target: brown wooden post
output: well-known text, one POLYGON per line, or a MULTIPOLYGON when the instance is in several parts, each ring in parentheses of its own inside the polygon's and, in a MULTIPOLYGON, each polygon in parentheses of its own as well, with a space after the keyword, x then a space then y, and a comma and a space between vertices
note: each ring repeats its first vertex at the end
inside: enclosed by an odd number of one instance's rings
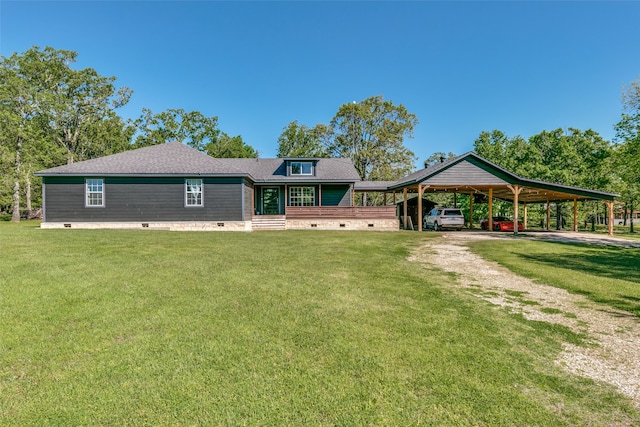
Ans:
POLYGON ((286 213, 288 205, 288 186, 289 185, 285 184, 284 193, 284 212, 286 217, 286 213))
POLYGON ((318 206, 321 207, 322 205, 322 184, 319 184, 318 187, 319 191, 318 189, 319 194, 318 201, 318 206))
POLYGON ((471 192, 469 195, 469 229, 473 229, 473 206, 474 192, 471 192))
POLYGON ((387 192, 383 192, 383 205, 385 205, 386 207, 387 203, 387 192))
POLYGON ((525 201, 523 204, 523 226, 525 230, 527 229, 528 225, 528 209, 527 204, 525 201))
POLYGON ((421 184, 418 184, 418 202, 417 206, 418 212, 417 218, 418 222, 418 231, 422 231, 422 216, 423 218, 422 209, 422 194, 423 188, 421 184))
POLYGON ((549 199, 547 199, 546 210, 546 222, 545 229, 548 231, 550 228, 550 203, 549 199))
POLYGON ((488 204, 488 228, 490 231, 493 230, 493 218, 492 220, 493 215, 492 211, 493 207, 492 201, 493 197, 493 188, 489 188, 489 192, 488 199, 489 197, 488 204))
POLYGON ((522 191, 522 187, 521 187, 517 185, 508 185, 507 187, 511 190, 514 195, 514 202, 513 200, 514 206, 514 234, 518 235, 518 216, 519 212, 518 205, 518 197, 521 191, 522 191))
POLYGON ((574 221, 573 227, 573 231, 576 232, 578 231, 578 209, 577 198, 574 197, 574 201, 573 208, 574 206, 573 213, 573 223, 574 221))
POLYGON ((606 203, 608 210, 608 234, 609 236, 613 236, 614 213, 613 212, 613 201, 608 201, 604 203, 606 203))
POLYGON ((406 231, 407 225, 407 195, 408 189, 404 187, 403 192, 403 198, 404 196, 403 203, 403 229, 405 229, 406 231))

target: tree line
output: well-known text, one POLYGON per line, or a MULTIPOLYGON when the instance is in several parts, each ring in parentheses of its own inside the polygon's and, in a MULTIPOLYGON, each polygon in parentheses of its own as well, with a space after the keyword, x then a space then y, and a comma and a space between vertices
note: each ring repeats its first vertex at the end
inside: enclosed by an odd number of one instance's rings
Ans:
MULTIPOLYGON (((116 111, 129 102, 133 92, 129 87, 116 87, 116 78, 102 76, 92 68, 78 69, 72 68, 78 54, 73 51, 33 47, 27 51, 0 58, 0 159, 0 212, 11 212, 11 219, 19 222, 21 211, 30 211, 41 203, 40 181, 33 176, 34 171, 170 141, 181 141, 214 157, 258 157, 259 153, 239 136, 230 136, 218 128, 218 118, 178 108, 156 113, 144 107, 137 119, 123 119, 116 111)), ((616 126, 615 141, 605 141, 596 131, 575 129, 544 131, 527 139, 518 136, 510 137, 498 130, 481 133, 474 143, 474 150, 483 157, 524 177, 620 193, 632 210, 640 194, 640 79, 623 89, 623 114, 616 126)), ((278 157, 350 157, 362 180, 395 180, 414 170, 416 155, 404 145, 405 138, 412 138, 418 118, 401 104, 397 105, 381 96, 374 96, 342 105, 329 123, 310 126, 293 121, 284 127, 278 141, 278 157)), ((427 159, 425 166, 455 154, 437 152, 427 159)))

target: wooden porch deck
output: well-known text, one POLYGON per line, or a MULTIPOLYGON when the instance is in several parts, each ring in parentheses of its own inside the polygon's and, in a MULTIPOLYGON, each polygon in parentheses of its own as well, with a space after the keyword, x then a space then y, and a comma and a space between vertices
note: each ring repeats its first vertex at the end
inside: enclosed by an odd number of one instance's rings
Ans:
POLYGON ((349 206, 345 207, 337 206, 292 207, 287 205, 286 209, 286 218, 289 219, 377 219, 396 219, 396 205, 390 205, 388 206, 364 206, 349 206))

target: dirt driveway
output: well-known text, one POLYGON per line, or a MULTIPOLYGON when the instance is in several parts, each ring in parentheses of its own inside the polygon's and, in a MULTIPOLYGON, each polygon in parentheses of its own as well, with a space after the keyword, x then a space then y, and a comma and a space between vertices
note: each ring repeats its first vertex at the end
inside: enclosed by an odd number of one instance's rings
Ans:
POLYGON ((595 345, 584 347, 566 344, 556 363, 569 372, 614 385, 621 393, 630 397, 636 406, 640 408, 640 322, 638 318, 627 313, 599 305, 579 295, 571 294, 564 290, 538 283, 515 274, 494 262, 488 261, 473 253, 466 246, 468 242, 479 239, 495 239, 506 238, 495 234, 467 232, 453 232, 429 241, 411 255, 410 260, 433 266, 449 272, 457 273, 457 286, 474 290, 473 295, 514 312, 522 313, 528 319, 560 324, 589 337, 595 345), (540 305, 524 304, 523 300, 534 301, 540 305))

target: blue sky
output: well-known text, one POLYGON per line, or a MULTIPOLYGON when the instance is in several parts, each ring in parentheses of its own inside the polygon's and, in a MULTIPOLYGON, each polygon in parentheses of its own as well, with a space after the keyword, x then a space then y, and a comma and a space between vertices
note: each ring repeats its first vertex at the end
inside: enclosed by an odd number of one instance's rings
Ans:
POLYGON ((135 92, 129 104, 118 111, 125 118, 137 118, 145 107, 157 113, 173 107, 219 117, 219 129, 231 135, 240 135, 264 157, 275 157, 278 137, 291 120, 311 126, 330 122, 340 105, 378 95, 404 106, 420 120, 413 137, 404 143, 418 156, 417 167, 436 150, 465 154, 482 131, 501 130, 508 135, 528 137, 544 130, 563 128, 593 129, 609 140, 614 137, 613 126, 621 116, 621 87, 640 77, 640 2, 516 1, 421 2, 313 1, 24 1, 0 0, 0 56, 25 51, 35 45, 78 51, 77 68, 92 67, 105 76, 117 76, 117 85, 130 87, 135 92))

